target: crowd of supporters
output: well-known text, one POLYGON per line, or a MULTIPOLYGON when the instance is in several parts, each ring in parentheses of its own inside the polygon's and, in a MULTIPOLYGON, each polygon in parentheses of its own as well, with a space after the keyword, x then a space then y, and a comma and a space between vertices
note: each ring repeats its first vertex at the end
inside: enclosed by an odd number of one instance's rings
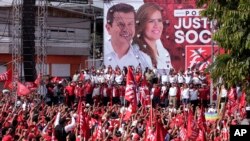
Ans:
POLYGON ((239 124, 250 124, 245 119, 246 115, 245 106, 245 94, 239 85, 229 88, 223 85, 213 88, 213 93, 211 94, 209 75, 206 73, 197 69, 176 72, 175 70, 161 71, 154 69, 148 69, 142 70, 140 66, 134 67, 133 66, 121 68, 117 67, 113 69, 109 66, 98 69, 91 68, 78 71, 73 75, 71 80, 54 77, 44 80, 46 88, 44 94, 36 93, 25 96, 15 98, 11 97, 8 90, 3 90, 0 96, 1 101, 0 106, 0 137, 5 141, 20 140, 18 141, 41 140, 49 141, 56 140, 61 141, 68 140, 73 141, 77 140, 81 141, 110 141, 171 141, 193 140, 200 141, 225 141, 229 140, 229 126, 239 124))

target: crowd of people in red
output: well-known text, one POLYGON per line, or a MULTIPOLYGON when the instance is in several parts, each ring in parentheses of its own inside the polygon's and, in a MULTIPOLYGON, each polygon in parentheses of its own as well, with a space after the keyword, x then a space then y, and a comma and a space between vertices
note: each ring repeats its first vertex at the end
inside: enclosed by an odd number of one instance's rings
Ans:
POLYGON ((60 79, 56 77, 46 80, 46 93, 43 95, 36 93, 14 99, 10 97, 8 90, 3 90, 0 96, 1 101, 0 106, 0 137, 4 141, 10 141, 14 140, 25 141, 34 141, 38 140, 47 141, 62 141, 66 140, 73 141, 77 140, 82 141, 152 141, 180 141, 184 140, 197 141, 229 141, 229 125, 250 124, 247 120, 245 122, 246 115, 245 106, 246 108, 245 94, 238 85, 231 88, 222 85, 219 90, 215 88, 211 97, 208 75, 202 71, 187 69, 189 70, 176 72, 173 69, 168 72, 159 72, 155 69, 151 69, 141 70, 140 66, 135 68, 132 66, 121 68, 117 67, 113 69, 110 66, 99 69, 91 68, 77 72, 73 75, 71 80, 60 79))

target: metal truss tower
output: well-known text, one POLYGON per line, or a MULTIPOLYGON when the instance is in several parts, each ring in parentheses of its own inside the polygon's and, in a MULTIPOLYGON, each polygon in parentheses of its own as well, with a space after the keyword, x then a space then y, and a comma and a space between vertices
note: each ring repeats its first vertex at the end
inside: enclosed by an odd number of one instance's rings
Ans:
MULTIPOLYGON (((36 48, 37 58, 37 72, 38 76, 40 75, 41 77, 47 74, 46 60, 47 56, 46 50, 47 44, 47 25, 48 7, 48 0, 38 0, 38 18, 37 16, 38 22, 38 27, 37 25, 38 30, 38 34, 37 40, 38 38, 38 43, 36 48)), ((39 93, 41 94, 44 93, 43 89, 39 89, 39 93)))
POLYGON ((22 59, 21 54, 21 32, 22 10, 22 6, 23 0, 13 0, 12 9, 12 47, 12 91, 13 95, 17 97, 17 84, 21 75, 21 63, 22 59))

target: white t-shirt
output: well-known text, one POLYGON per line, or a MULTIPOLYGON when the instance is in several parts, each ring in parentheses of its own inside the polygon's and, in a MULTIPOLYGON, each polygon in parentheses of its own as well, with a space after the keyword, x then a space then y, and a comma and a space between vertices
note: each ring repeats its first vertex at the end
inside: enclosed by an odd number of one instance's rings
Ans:
POLYGON ((114 78, 114 74, 106 74, 105 77, 106 81, 111 82, 113 82, 115 77, 114 78))
POLYGON ((225 98, 226 96, 227 98, 227 94, 228 92, 225 88, 221 90, 221 97, 225 98))
POLYGON ((211 107, 208 109, 208 113, 216 113, 218 111, 214 108, 211 107))
POLYGON ((177 109, 176 111, 176 108, 172 107, 174 108, 169 108, 169 110, 168 108, 169 112, 176 113, 177 109))
POLYGON ((184 81, 184 76, 183 75, 179 75, 178 73, 177 78, 178 83, 184 83, 185 79, 184 81))
POLYGON ((123 80, 123 75, 121 73, 120 75, 116 75, 115 78, 115 82, 119 84, 121 84, 123 80))
POLYGON ((198 90, 194 89, 189 89, 190 96, 190 100, 197 100, 198 98, 198 90))
POLYGON ((106 86, 103 90, 103 96, 106 97, 107 97, 107 90, 106 86))
POLYGON ((177 76, 175 75, 170 75, 169 78, 169 82, 172 83, 176 83, 177 81, 177 76))
POLYGON ((74 82, 78 81, 78 80, 80 76, 80 74, 74 74, 72 80, 74 82))
POLYGON ((161 79, 162 84, 169 82, 169 76, 167 75, 163 75, 162 74, 161 79))
POLYGON ((177 94, 177 87, 170 87, 169 92, 169 96, 176 96, 177 94))
POLYGON ((91 75, 91 80, 92 84, 97 84, 98 82, 98 77, 95 75, 91 75))
POLYGON ((98 76, 98 82, 100 83, 104 83, 105 81, 105 79, 103 75, 102 74, 98 76))
POLYGON ((161 96, 163 96, 166 91, 167 87, 166 89, 166 86, 162 86, 161 89, 161 96))
POLYGON ((189 88, 183 88, 181 91, 182 100, 183 99, 189 99, 190 95, 189 94, 189 88))
POLYGON ((92 97, 94 97, 100 95, 100 87, 95 87, 93 90, 92 97))
POLYGON ((84 78, 85 80, 89 80, 90 79, 90 75, 88 73, 84 73, 84 78))
POLYGON ((195 75, 192 79, 193 83, 196 84, 201 84, 201 83, 200 79, 196 76, 195 75))
POLYGON ((185 78, 185 82, 186 84, 190 84, 192 79, 192 76, 190 75, 186 75, 185 78))

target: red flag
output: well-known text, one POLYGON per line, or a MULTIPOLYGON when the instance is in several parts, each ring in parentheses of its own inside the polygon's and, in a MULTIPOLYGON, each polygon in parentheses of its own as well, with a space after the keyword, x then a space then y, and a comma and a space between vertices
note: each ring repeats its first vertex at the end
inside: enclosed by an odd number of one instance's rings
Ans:
POLYGON ((12 83, 12 71, 10 68, 7 72, 7 80, 5 81, 4 88, 7 88, 12 89, 13 88, 12 83))
POLYGON ((145 141, 148 141, 148 137, 150 128, 151 124, 150 126, 149 120, 146 121, 145 134, 145 139, 146 137, 145 141))
POLYGON ((235 114, 233 113, 237 112, 239 106, 238 102, 237 102, 230 104, 230 109, 229 109, 231 114, 235 114))
POLYGON ((130 117, 132 114, 132 106, 131 104, 125 112, 123 119, 124 120, 126 121, 130 119, 130 117))
POLYGON ((232 87, 229 92, 228 95, 228 100, 234 102, 235 102, 237 94, 236 93, 236 89, 232 87))
POLYGON ((84 132, 83 131, 84 135, 83 136, 85 140, 88 140, 90 138, 91 134, 91 132, 89 126, 90 126, 88 120, 89 122, 90 118, 88 114, 84 112, 84 117, 82 129, 84 132))
POLYGON ((187 135, 189 138, 192 134, 192 126, 193 118, 193 114, 191 110, 189 110, 188 115, 187 128, 187 135))
POLYGON ((1 74, 0 75, 0 81, 6 81, 11 79, 9 78, 12 77, 12 71, 10 68, 9 70, 1 74), (9 77, 9 76, 10 76, 11 77, 9 77))
POLYGON ((24 85, 31 91, 36 91, 37 89, 37 85, 33 82, 25 82, 24 85))
POLYGON ((52 78, 51 81, 53 83, 59 83, 60 80, 61 82, 62 78, 56 76, 52 78))
POLYGON ((139 90, 140 97, 140 101, 141 103, 144 107, 150 105, 150 91, 148 87, 146 86, 141 86, 139 90))
POLYGON ((150 126, 152 126, 153 118, 154 114, 153 116, 153 109, 151 104, 150 109, 150 119, 149 120, 150 126))
MULTIPOLYGON (((166 132, 166 130, 164 130, 163 124, 158 122, 159 121, 156 121, 156 141, 164 141, 165 136, 166 132)), ((157 120, 159 119, 155 119, 157 120)))
POLYGON ((181 126, 180 129, 180 137, 182 141, 188 140, 187 139, 187 132, 185 128, 183 127, 185 126, 181 126))
POLYGON ((17 94, 20 96, 25 96, 29 94, 30 92, 30 91, 26 86, 19 82, 17 84, 17 94))
POLYGON ((82 104, 81 98, 78 103, 77 114, 78 112, 78 121, 77 121, 79 124, 80 130, 79 128, 80 133, 79 133, 81 137, 83 134, 83 132, 82 127, 84 118, 83 117, 82 104))
POLYGON ((200 117, 198 119, 198 124, 200 128, 204 131, 206 130, 206 125, 205 112, 204 108, 202 105, 200 112, 200 117))
POLYGON ((77 111, 78 115, 78 119, 77 121, 79 124, 79 133, 81 137, 80 138, 84 137, 82 138, 85 138, 81 140, 88 140, 90 136, 89 124, 88 120, 89 122, 90 119, 87 114, 83 111, 84 106, 81 99, 80 101, 79 99, 77 111))
POLYGON ((246 97, 246 93, 243 91, 241 96, 240 99, 239 104, 239 108, 243 108, 246 104, 246 99, 245 101, 246 97))
POLYGON ((134 77, 132 72, 132 68, 130 66, 128 69, 126 84, 125 95, 125 99, 130 102, 133 103, 131 102, 135 101, 136 97, 135 88, 134 90, 135 84, 134 77))
POLYGON ((193 113, 191 109, 190 108, 188 115, 187 131, 187 135, 190 140, 196 140, 196 137, 197 139, 199 133, 199 129, 194 126, 198 123, 195 123, 193 113))
POLYGON ((39 74, 34 82, 37 86, 39 86, 41 81, 41 74, 39 74))
POLYGON ((93 138, 91 139, 96 140, 102 140, 102 127, 101 122, 98 122, 97 126, 95 128, 94 132, 92 136, 93 138))
POLYGON ((146 135, 146 141, 157 141, 156 131, 153 130, 153 127, 149 127, 149 128, 146 135))
POLYGON ((132 72, 132 68, 130 67, 129 66, 128 70, 126 82, 125 97, 126 100, 129 101, 132 107, 132 113, 136 111, 137 105, 136 93, 135 88, 135 84, 134 77, 132 72))
POLYGON ((84 81, 84 75, 82 71, 80 74, 79 81, 84 81))
POLYGON ((206 141, 205 132, 201 130, 199 130, 199 133, 197 138, 196 141, 206 141))

